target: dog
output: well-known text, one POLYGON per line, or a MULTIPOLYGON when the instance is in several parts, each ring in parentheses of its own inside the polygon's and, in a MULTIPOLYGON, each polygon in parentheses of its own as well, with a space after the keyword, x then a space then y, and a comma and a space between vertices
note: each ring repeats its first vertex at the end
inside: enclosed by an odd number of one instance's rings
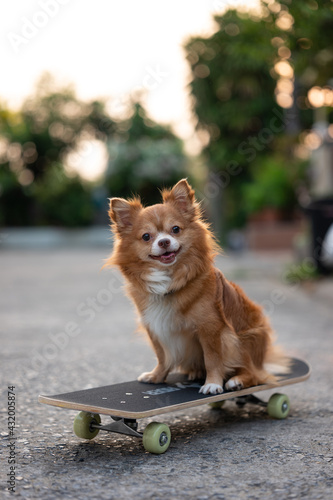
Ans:
POLYGON ((105 265, 118 266, 127 282, 127 289, 137 308, 142 325, 147 333, 157 358, 157 365, 152 371, 142 373, 137 379, 142 382, 158 384, 164 382, 170 372, 176 370, 186 374, 189 380, 202 379, 204 383, 199 390, 204 394, 217 394, 227 390, 236 390, 259 384, 274 383, 274 377, 265 368, 266 363, 284 364, 284 356, 279 347, 273 345, 273 331, 260 306, 251 301, 239 286, 227 280, 220 270, 214 267, 214 259, 218 252, 218 247, 207 223, 203 220, 200 205, 196 200, 194 191, 186 179, 182 179, 171 189, 162 191, 162 203, 144 208, 138 196, 132 199, 111 198, 109 214, 115 238, 114 250, 105 265))

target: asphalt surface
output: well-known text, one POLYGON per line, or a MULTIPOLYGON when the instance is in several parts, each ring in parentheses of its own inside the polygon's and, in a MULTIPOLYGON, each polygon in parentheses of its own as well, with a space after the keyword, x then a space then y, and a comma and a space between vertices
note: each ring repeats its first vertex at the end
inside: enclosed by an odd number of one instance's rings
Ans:
MULTIPOLYGON (((171 447, 164 455, 153 455, 145 452, 140 439, 102 432, 92 441, 82 441, 73 434, 72 423, 76 412, 38 404, 38 394, 52 394, 130 380, 154 366, 154 355, 142 336, 136 332, 135 309, 123 293, 121 276, 114 270, 100 270, 108 251, 104 248, 68 249, 14 250, 4 249, 0 252, 1 284, 1 413, 2 419, 1 498, 58 499, 191 499, 331 499, 333 487, 333 401, 331 396, 333 375, 333 288, 330 279, 306 288, 297 283, 292 286, 285 284, 284 271, 289 258, 285 255, 250 255, 221 257, 216 261, 227 277, 239 283, 251 297, 265 307, 278 334, 279 342, 292 355, 306 359, 311 363, 313 372, 309 381, 282 389, 291 398, 292 408, 287 420, 273 420, 259 407, 249 405, 241 409, 229 401, 221 411, 206 406, 161 415, 156 419, 169 425, 172 433, 171 447), (11 479, 15 493, 8 491, 11 479)), ((142 429, 150 420, 146 419, 140 423, 142 429)), ((266 400, 271 393, 263 393, 266 400)))

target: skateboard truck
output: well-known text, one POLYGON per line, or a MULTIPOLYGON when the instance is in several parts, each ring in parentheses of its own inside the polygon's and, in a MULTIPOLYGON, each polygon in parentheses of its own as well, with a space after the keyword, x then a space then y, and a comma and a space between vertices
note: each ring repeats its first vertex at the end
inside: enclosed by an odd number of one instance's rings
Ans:
POLYGON ((92 422, 90 425, 91 430, 95 429, 110 432, 142 438, 144 434, 137 431, 138 424, 136 420, 134 419, 123 418, 119 417, 111 416, 112 422, 106 425, 101 425, 100 423, 96 423, 92 422))
POLYGON ((243 396, 236 398, 236 402, 237 406, 241 408, 248 404, 248 403, 257 405, 263 407, 267 407, 268 403, 255 396, 252 394, 243 396))
MULTIPOLYGON (((137 432, 138 422, 134 419, 130 419, 118 417, 110 416, 114 420, 110 424, 104 425, 92 423, 90 427, 92 432, 94 429, 117 433, 125 435, 132 436, 145 439, 145 433, 137 432)), ((169 447, 170 441, 170 437, 168 432, 164 428, 160 433, 158 437, 158 445, 161 449, 169 447)), ((149 451, 150 451, 148 443, 148 449, 146 443, 145 448, 149 451)), ((151 424, 157 424, 155 422, 151 424)), ((158 451, 156 449, 155 453, 158 451)))

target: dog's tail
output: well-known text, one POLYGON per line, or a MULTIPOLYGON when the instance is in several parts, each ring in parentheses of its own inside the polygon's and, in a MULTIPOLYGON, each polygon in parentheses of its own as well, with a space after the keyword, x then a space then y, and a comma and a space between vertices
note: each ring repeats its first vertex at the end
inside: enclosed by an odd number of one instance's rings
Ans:
POLYGON ((281 346, 273 344, 271 344, 268 348, 266 352, 264 364, 265 370, 276 375, 281 375, 290 373, 291 363, 290 358, 286 354, 281 346))

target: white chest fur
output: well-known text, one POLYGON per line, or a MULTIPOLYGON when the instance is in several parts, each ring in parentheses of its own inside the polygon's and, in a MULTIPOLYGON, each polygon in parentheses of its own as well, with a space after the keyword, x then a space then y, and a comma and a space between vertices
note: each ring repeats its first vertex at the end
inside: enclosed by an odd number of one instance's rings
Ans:
POLYGON ((174 310, 173 301, 168 297, 152 294, 150 300, 149 304, 143 315, 143 322, 150 330, 154 336, 156 336, 163 347, 167 358, 167 362, 171 367, 179 365, 185 357, 186 351, 186 343, 184 335, 182 333, 186 327, 186 323, 185 319, 179 312, 174 310))
POLYGON ((169 288, 171 283, 171 278, 167 271, 155 269, 151 269, 149 273, 145 278, 146 286, 148 292, 153 294, 162 295, 162 296, 169 292, 169 288))

